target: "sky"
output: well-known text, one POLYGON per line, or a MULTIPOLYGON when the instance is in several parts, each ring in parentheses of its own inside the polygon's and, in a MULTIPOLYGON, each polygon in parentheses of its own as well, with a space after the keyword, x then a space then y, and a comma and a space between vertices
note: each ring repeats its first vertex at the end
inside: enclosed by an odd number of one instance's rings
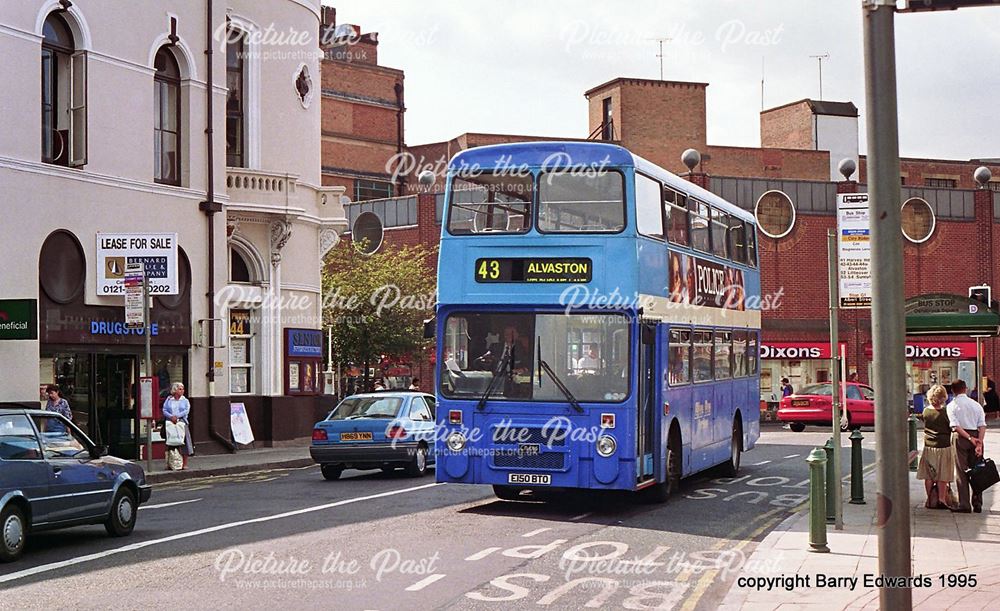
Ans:
MULTIPOLYGON (((708 144, 759 147, 759 114, 762 103, 767 109, 804 98, 819 99, 818 55, 830 56, 822 61, 823 100, 852 101, 859 108, 861 152, 866 148, 861 0, 652 0, 611 2, 587 0, 465 0, 322 0, 337 9, 337 22, 356 24, 365 32, 379 32, 379 64, 405 70, 406 142, 411 145, 447 140, 469 131, 580 138, 588 136, 586 90, 617 77, 660 78, 657 38, 671 38, 663 46, 663 79, 707 82, 708 144)), ((1000 92, 1000 6, 900 15, 895 18, 900 141, 901 156, 952 159, 1000 157, 1000 121, 996 121, 1000 92)))

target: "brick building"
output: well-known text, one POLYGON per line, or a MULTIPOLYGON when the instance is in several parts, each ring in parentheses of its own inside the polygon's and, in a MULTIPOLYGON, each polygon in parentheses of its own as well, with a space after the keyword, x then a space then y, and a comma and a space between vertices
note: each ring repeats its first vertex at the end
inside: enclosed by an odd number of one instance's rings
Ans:
MULTIPOLYGON (((828 342, 826 230, 834 228, 837 193, 866 191, 866 160, 859 150, 859 113, 854 103, 804 99, 762 111, 760 115, 761 147, 729 146, 707 142, 708 84, 619 77, 587 90, 588 125, 581 138, 615 142, 753 212, 764 193, 778 191, 787 195, 786 210, 761 217, 760 254, 764 293, 782 292, 781 307, 763 314, 762 398, 777 392, 781 377, 790 377, 794 387, 827 379, 828 372, 828 342), (701 163, 690 174, 680 160, 682 151, 691 148, 700 151, 701 163), (858 170, 845 180, 837 168, 843 159, 853 159, 858 170)), ((1000 159, 949 160, 901 158, 902 201, 919 198, 903 207, 907 297, 935 293, 966 295, 969 285, 994 284, 993 263, 1000 252, 1000 234, 993 229, 1000 221, 1000 159), (980 189, 972 175, 979 166, 987 166, 996 178, 980 189)), ((403 147, 407 161, 396 193, 409 193, 407 197, 349 204, 346 208, 351 223, 362 211, 373 211, 383 222, 386 243, 438 243, 443 206, 443 171, 448 160, 460 150, 492 144, 566 138, 468 132, 446 141, 403 147), (428 169, 437 176, 431 188, 417 186, 415 176, 428 169)), ((911 391, 917 392, 927 383, 957 378, 975 356, 974 343, 939 337, 910 338, 908 351, 913 354, 951 354, 947 359, 908 359, 911 391)), ((840 340, 845 346, 848 372, 857 372, 863 382, 871 376, 871 323, 869 310, 849 310, 841 313, 840 340)), ((985 341, 985 374, 995 375, 996 340, 985 341)), ((333 146, 324 145, 324 180, 331 180, 333 146)), ((327 77, 324 73, 324 130, 328 130, 327 105, 342 104, 341 99, 326 95, 327 77)), ((383 167, 395 151, 387 145, 379 150, 383 167)), ((390 125, 390 114, 383 114, 381 130, 390 125)), ((323 65, 343 69, 343 65, 329 59, 323 65)))

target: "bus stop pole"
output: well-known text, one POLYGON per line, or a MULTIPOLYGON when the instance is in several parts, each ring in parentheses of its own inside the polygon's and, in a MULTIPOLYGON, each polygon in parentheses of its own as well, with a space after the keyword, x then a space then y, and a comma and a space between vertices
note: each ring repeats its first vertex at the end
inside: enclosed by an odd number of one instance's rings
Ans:
MULTIPOLYGON (((148 377, 153 375, 153 368, 151 358, 151 327, 149 285, 148 276, 144 272, 143 279, 143 313, 145 353, 145 360, 144 375, 148 377)), ((152 471, 152 444, 153 418, 146 420, 146 467, 147 473, 152 471)), ((152 397, 151 401, 154 406, 159 397, 152 397)))
POLYGON ((833 481, 828 483, 827 489, 832 490, 834 510, 834 524, 836 530, 843 530, 842 493, 841 456, 841 430, 840 423, 842 410, 840 389, 841 383, 839 340, 839 279, 837 229, 829 229, 828 235, 830 334, 832 398, 832 412, 831 416, 833 449, 833 481))
MULTIPOLYGON (((911 577, 911 545, 908 458, 906 418, 904 282, 900 217, 900 196, 897 97, 894 30, 895 0, 863 0, 863 31, 867 121, 867 170, 870 198, 872 294, 872 330, 874 369, 876 445, 877 449, 876 510, 879 574, 888 577, 911 577)), ((879 607, 883 609, 912 609, 912 589, 880 587, 879 607)))

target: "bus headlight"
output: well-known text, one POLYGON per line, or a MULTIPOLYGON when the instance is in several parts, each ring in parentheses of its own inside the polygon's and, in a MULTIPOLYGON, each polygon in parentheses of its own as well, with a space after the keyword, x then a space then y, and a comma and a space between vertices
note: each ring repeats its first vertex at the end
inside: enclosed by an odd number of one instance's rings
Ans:
POLYGON ((613 437, 605 435, 599 437, 596 443, 596 447, 598 454, 604 457, 610 457, 616 450, 617 443, 613 437))
POLYGON ((460 452, 465 446, 467 441, 465 437, 462 433, 456 431, 447 436, 446 443, 449 449, 454 452, 460 452))

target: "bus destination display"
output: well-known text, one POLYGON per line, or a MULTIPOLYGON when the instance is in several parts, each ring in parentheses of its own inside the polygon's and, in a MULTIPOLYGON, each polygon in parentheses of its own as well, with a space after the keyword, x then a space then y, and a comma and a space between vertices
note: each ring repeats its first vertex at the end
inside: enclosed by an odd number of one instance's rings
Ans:
POLYGON ((474 276, 476 281, 482 283, 507 283, 530 282, 565 283, 584 283, 592 281, 592 261, 588 258, 478 258, 475 264, 474 276))

